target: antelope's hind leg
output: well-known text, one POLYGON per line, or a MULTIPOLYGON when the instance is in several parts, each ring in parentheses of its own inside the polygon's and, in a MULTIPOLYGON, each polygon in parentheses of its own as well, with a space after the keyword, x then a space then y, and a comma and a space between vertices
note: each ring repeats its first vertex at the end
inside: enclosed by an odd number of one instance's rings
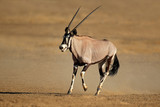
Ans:
POLYGON ((82 81, 82 85, 85 92, 87 89, 87 85, 85 83, 84 79, 84 75, 89 66, 89 64, 85 64, 85 65, 82 70, 80 74, 82 81))
POLYGON ((112 57, 109 58, 99 63, 99 68, 100 78, 100 82, 97 88, 97 93, 96 91, 95 95, 99 95, 100 91, 102 88, 104 82, 107 76, 109 75, 109 71, 111 64, 112 57), (107 61, 106 62, 106 60, 107 60, 107 61))
POLYGON ((106 78, 105 72, 106 64, 105 60, 103 61, 98 64, 100 77, 100 82, 97 88, 97 92, 94 94, 97 95, 101 92, 100 91, 101 87, 102 89, 102 85, 104 81, 106 78))
POLYGON ((78 65, 74 65, 73 70, 72 78, 70 87, 67 94, 71 94, 73 89, 74 81, 77 73, 78 67, 78 65))

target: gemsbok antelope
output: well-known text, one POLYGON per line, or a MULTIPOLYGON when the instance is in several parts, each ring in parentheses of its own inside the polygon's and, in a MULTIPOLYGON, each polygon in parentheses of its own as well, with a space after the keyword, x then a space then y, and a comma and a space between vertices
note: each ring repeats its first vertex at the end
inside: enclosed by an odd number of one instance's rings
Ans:
POLYGON ((72 58, 74 63, 72 78, 71 84, 69 90, 68 89, 68 94, 72 94, 71 93, 73 89, 74 81, 77 73, 78 67, 79 66, 84 66, 80 74, 82 81, 82 85, 85 92, 87 90, 87 86, 84 80, 84 75, 86 71, 90 65, 98 63, 100 78, 100 82, 97 88, 95 95, 98 95, 107 76, 111 76, 115 75, 118 71, 119 65, 120 67, 119 62, 116 54, 117 52, 117 50, 113 43, 105 39, 103 40, 97 40, 92 38, 88 36, 77 35, 77 30, 76 30, 81 23, 86 19, 87 19, 89 15, 90 15, 100 7, 101 6, 99 6, 86 16, 73 30, 70 30, 70 26, 77 14, 80 8, 78 8, 78 9, 67 27, 65 29, 65 33, 63 37, 63 40, 59 48, 62 52, 65 52, 68 48, 72 54, 72 58))

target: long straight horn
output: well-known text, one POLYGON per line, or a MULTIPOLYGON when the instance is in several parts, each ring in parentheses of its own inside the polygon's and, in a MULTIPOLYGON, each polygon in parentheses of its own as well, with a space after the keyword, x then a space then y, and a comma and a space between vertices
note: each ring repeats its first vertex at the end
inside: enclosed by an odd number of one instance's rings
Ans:
POLYGON ((84 21, 95 11, 102 6, 99 6, 96 8, 83 19, 72 31, 77 28, 78 28, 79 25, 84 21))
POLYGON ((80 8, 78 8, 78 9, 70 22, 68 26, 68 30, 70 26, 77 14, 80 8))

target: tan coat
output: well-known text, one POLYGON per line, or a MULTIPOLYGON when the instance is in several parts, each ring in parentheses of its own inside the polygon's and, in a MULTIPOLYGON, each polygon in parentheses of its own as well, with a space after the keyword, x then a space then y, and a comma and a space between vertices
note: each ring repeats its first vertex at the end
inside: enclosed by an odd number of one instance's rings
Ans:
POLYGON ((111 56, 115 55, 115 54, 117 50, 115 46, 110 41, 106 40, 97 40, 87 36, 74 36, 72 37, 71 46, 71 51, 74 56, 76 59, 77 60, 81 63, 91 64, 94 63, 98 62, 103 59, 107 56, 111 56))

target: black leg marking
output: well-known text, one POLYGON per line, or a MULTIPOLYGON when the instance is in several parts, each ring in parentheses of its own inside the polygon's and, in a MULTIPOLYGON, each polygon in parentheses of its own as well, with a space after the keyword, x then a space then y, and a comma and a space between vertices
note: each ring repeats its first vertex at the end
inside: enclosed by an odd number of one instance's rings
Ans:
POLYGON ((78 65, 74 65, 72 77, 71 84, 67 94, 71 94, 71 93, 73 89, 74 81, 77 73, 78 67, 78 65))
POLYGON ((101 75, 103 78, 104 74, 102 70, 102 67, 100 67, 99 70, 100 77, 101 75))

